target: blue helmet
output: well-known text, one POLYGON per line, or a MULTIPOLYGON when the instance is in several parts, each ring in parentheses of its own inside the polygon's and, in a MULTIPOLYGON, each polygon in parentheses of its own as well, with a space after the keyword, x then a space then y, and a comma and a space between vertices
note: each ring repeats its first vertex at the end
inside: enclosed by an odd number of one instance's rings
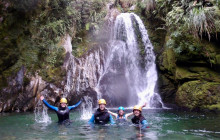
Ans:
POLYGON ((123 110, 125 110, 124 107, 120 106, 118 109, 118 111, 121 110, 125 111, 123 110))

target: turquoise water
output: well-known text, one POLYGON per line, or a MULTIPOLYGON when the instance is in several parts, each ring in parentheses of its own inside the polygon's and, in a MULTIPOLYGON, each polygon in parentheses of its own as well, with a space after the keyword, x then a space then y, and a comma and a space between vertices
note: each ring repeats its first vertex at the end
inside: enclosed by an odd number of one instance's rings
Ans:
POLYGON ((57 118, 55 112, 50 112, 49 115, 53 121, 48 124, 44 124, 36 123, 34 117, 34 113, 6 113, 0 114, 0 140, 27 139, 54 139, 56 140, 63 139, 67 140, 72 139, 76 140, 87 139, 112 139, 116 140, 121 139, 153 139, 174 140, 181 139, 185 140, 216 139, 220 139, 220 115, 212 114, 197 113, 183 112, 178 112, 171 110, 144 110, 143 113, 145 117, 149 122, 150 126, 145 132, 140 132, 144 135, 142 137, 138 136, 139 130, 130 124, 124 125, 116 125, 98 126, 92 127, 87 124, 87 120, 80 120, 80 111, 72 111, 70 117, 73 123, 69 125, 57 125, 57 118))

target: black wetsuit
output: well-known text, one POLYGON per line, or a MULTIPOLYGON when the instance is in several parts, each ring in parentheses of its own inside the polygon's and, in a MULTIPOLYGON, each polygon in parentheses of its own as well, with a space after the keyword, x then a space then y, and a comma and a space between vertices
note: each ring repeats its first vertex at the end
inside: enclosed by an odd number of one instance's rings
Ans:
POLYGON ((146 119, 141 115, 140 116, 136 117, 138 116, 134 116, 131 120, 133 124, 140 125, 141 123, 142 127, 140 128, 144 129, 147 128, 148 124, 146 119))
POLYGON ((102 124, 102 125, 106 124, 110 122, 112 124, 114 124, 114 121, 111 115, 109 114, 107 109, 106 109, 103 111, 102 111, 98 108, 97 110, 89 121, 89 123, 102 124))
POLYGON ((62 123, 63 121, 67 122, 68 121, 69 123, 69 115, 70 109, 67 107, 64 108, 60 107, 59 107, 58 111, 56 111, 58 118, 58 123, 62 123))
POLYGON ((70 110, 71 110, 78 106, 81 102, 80 100, 77 104, 76 104, 72 106, 64 107, 66 108, 58 107, 60 108, 50 105, 44 98, 43 102, 47 107, 53 110, 57 113, 58 119, 58 123, 66 122, 70 122, 69 119, 69 114, 70 110))

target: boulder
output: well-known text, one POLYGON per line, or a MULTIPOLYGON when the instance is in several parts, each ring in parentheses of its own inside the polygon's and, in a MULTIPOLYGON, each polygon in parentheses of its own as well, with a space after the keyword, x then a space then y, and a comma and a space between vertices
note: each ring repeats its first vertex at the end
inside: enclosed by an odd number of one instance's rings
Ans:
POLYGON ((210 82, 198 80, 194 81, 191 81, 187 82, 180 86, 179 86, 178 90, 176 94, 176 98, 175 99, 177 104, 181 107, 187 108, 191 110, 200 109, 201 109, 207 106, 211 106, 220 103, 220 83, 214 82, 210 82))

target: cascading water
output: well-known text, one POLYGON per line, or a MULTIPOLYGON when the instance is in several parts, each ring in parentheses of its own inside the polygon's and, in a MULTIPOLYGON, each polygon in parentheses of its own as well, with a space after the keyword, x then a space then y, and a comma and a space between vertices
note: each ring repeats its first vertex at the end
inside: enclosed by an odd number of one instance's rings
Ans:
POLYGON ((85 96, 85 98, 84 96, 85 102, 82 103, 81 108, 81 112, 82 116, 81 114, 81 119, 86 120, 90 119, 93 112, 92 113, 93 108, 92 104, 92 100, 89 96, 85 96))
POLYGON ((51 119, 48 114, 47 111, 48 110, 46 106, 43 105, 42 101, 38 100, 37 104, 34 111, 35 115, 35 121, 38 123, 42 123, 47 124, 51 123, 51 119))
POLYGON ((137 104, 142 104, 147 101, 147 108, 163 107, 163 104, 159 95, 155 92, 155 88, 157 80, 157 74, 155 62, 155 56, 153 52, 153 47, 148 37, 147 31, 144 26, 144 25, 139 17, 133 13, 123 13, 118 15, 115 22, 114 31, 114 35, 113 39, 110 44, 108 52, 107 57, 102 75, 99 80, 97 89, 102 93, 102 97, 108 99, 111 105, 116 106, 121 106, 119 105, 127 106, 131 106, 137 104))

